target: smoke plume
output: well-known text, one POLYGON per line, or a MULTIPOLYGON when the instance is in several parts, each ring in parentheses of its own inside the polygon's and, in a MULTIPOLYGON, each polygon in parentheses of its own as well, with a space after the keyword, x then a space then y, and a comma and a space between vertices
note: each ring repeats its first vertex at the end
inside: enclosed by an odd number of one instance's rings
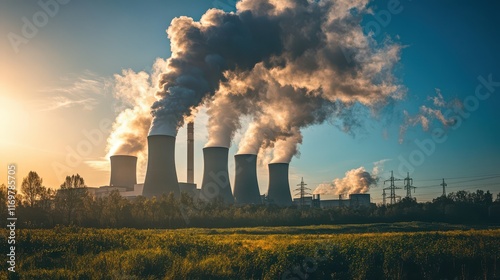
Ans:
POLYGON ((159 82, 160 90, 157 94, 160 99, 152 105, 153 122, 150 131, 150 135, 158 134, 175 135, 178 128, 182 126, 185 117, 191 115, 191 110, 199 106, 204 99, 215 94, 219 87, 219 83, 226 80, 224 73, 228 71, 246 71, 252 69, 257 62, 268 61, 273 54, 279 54, 282 48, 279 35, 280 31, 279 21, 270 17, 260 16, 249 11, 234 13, 228 13, 215 9, 211 9, 204 14, 199 22, 187 17, 180 17, 173 20, 167 31, 171 44, 172 55, 167 61, 167 71, 163 73, 159 82))
MULTIPOLYGON (((239 145, 239 153, 257 154, 262 149, 275 147, 273 162, 289 162, 298 151, 297 145, 302 142, 301 129, 314 124, 319 124, 333 118, 341 118, 347 129, 356 118, 349 109, 357 103, 373 109, 383 107, 392 99, 402 98, 403 89, 396 85, 392 73, 393 66, 398 62, 401 46, 388 40, 379 45, 370 35, 364 35, 361 23, 363 16, 370 12, 366 7, 368 1, 343 1, 261 0, 257 1, 243 0, 237 4, 237 11, 234 15, 241 19, 248 17, 268 22, 270 26, 256 25, 254 21, 241 21, 257 32, 266 32, 280 41, 263 47, 262 42, 250 40, 250 44, 258 47, 264 55, 250 64, 238 65, 239 61, 233 55, 231 61, 237 64, 226 67, 214 82, 212 89, 219 89, 209 104, 209 146, 228 146, 236 130, 242 127, 239 122, 241 116, 251 114, 254 118, 239 145)), ((207 14, 215 13, 224 19, 227 14, 211 10, 207 14)), ((217 52, 226 61, 224 52, 217 52)), ((221 37, 225 42, 228 37, 221 37)), ((218 25, 215 29, 223 28, 218 25)))
POLYGON ((155 94, 157 90, 158 77, 165 67, 166 63, 163 59, 157 59, 150 74, 143 71, 137 73, 131 70, 124 70, 121 75, 116 74, 114 77, 114 94, 116 99, 120 101, 120 105, 116 110, 120 112, 116 118, 110 135, 107 140, 107 158, 113 155, 131 155, 138 156, 139 164, 139 171, 141 172, 147 161, 147 144, 146 137, 151 124, 151 105, 155 100, 155 94))
POLYGON ((340 119, 346 131, 355 124, 357 118, 352 106, 363 105, 375 111, 394 99, 400 99, 405 91, 395 81, 391 71, 399 60, 401 46, 389 40, 379 43, 369 35, 364 34, 361 24, 363 17, 371 12, 367 7, 369 0, 308 1, 304 0, 243 0, 237 3, 237 11, 228 13, 217 9, 209 9, 198 22, 186 16, 173 19, 167 31, 171 44, 172 55, 168 60, 159 62, 152 75, 127 71, 115 77, 117 81, 117 95, 128 107, 115 121, 113 134, 109 138, 109 154, 144 154, 145 132, 149 126, 149 135, 165 135, 176 136, 178 128, 204 103, 208 104, 209 124, 209 140, 207 146, 229 147, 236 131, 241 128, 240 118, 248 114, 253 119, 239 145, 239 153, 258 154, 261 150, 270 148, 274 149, 272 162, 289 162, 298 151, 298 146, 302 141, 301 129, 333 119, 340 119), (152 91, 156 91, 156 100, 152 96, 152 91), (147 114, 151 103, 151 116, 147 114), (159 68, 162 74, 156 79, 159 68))
POLYGON ((337 195, 350 194, 367 193, 370 189, 371 186, 376 184, 378 180, 375 176, 366 171, 364 167, 359 167, 359 168, 350 170, 345 173, 345 177, 340 179, 339 178, 335 179, 330 183, 325 184, 321 184, 317 186, 313 193, 315 194, 328 195, 337 195))

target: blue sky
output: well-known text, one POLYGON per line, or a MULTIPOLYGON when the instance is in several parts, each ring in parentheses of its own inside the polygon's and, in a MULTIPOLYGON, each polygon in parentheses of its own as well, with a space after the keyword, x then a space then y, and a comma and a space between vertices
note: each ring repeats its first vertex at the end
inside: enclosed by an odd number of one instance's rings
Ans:
MULTIPOLYGON (((20 45, 19 53, 15 53, 7 37, 10 32, 21 33, 22 17, 30 18, 41 9, 34 1, 9 1, 0 3, 0 30, 3 38, 0 44, 0 91, 2 102, 2 123, 4 130, 11 131, 0 143, 2 166, 14 161, 18 164, 21 178, 31 170, 38 171, 48 186, 57 187, 61 181, 48 166, 55 162, 65 163, 69 147, 75 148, 85 137, 81 131, 95 129, 103 119, 113 120, 116 115, 113 99, 108 92, 86 92, 99 102, 87 110, 77 106, 69 106, 47 111, 38 110, 51 102, 54 93, 72 84, 81 77, 105 80, 126 69, 150 71, 156 57, 168 58, 170 54, 169 42, 165 32, 173 17, 185 15, 198 19, 209 8, 234 6, 234 1, 119 1, 71 1, 60 8, 27 44, 20 45)), ((430 105, 429 96, 435 96, 438 88, 446 101, 457 99, 463 101, 474 96, 476 87, 481 84, 478 77, 500 81, 500 4, 496 1, 401 1, 402 11, 391 18, 375 37, 380 42, 389 38, 405 46, 395 75, 407 90, 406 98, 382 112, 378 119, 366 118, 363 126, 355 131, 354 135, 347 135, 331 124, 311 127, 304 130, 304 142, 300 149, 302 155, 291 162, 291 187, 299 183, 302 176, 310 188, 342 176, 346 171, 363 166, 370 171, 373 167, 373 163, 385 159, 383 179, 387 179, 392 169, 398 178, 402 158, 409 160, 409 156, 421 150, 414 142, 431 139, 433 129, 443 127, 437 120, 432 123, 428 132, 424 132, 420 126, 410 127, 404 138, 403 143, 399 143, 399 127, 404 122, 403 109, 415 115, 421 105, 430 105)), ((414 167, 411 175, 417 188, 416 197, 423 202, 441 194, 438 178, 447 178, 449 191, 482 189, 500 193, 500 136, 498 123, 500 103, 500 86, 488 98, 478 102, 478 108, 471 111, 456 129, 445 128, 447 140, 443 143, 435 143, 435 151, 424 157, 424 163, 414 167)), ((105 185, 109 179, 107 171, 97 171, 82 163, 70 167, 70 171, 82 173, 90 186, 105 185)), ((202 169, 201 150, 206 141, 202 130, 205 124, 201 118, 196 124, 198 135, 196 142, 196 181, 201 184, 202 169)), ((177 151, 179 178, 184 178, 185 133, 181 129, 177 151)), ((101 141, 94 146, 87 158, 98 159, 105 155, 105 143, 101 141)), ((387 9, 389 1, 377 0, 370 3, 375 14, 387 9)), ((261 193, 267 190, 267 171, 261 168, 259 175, 261 193)), ((370 190, 374 202, 380 202, 383 183, 370 190)), ((377 19, 368 15, 364 21, 365 26, 377 19)), ((231 148, 230 157, 234 155, 236 148, 231 148)), ((405 195, 402 189, 397 195, 405 195)))

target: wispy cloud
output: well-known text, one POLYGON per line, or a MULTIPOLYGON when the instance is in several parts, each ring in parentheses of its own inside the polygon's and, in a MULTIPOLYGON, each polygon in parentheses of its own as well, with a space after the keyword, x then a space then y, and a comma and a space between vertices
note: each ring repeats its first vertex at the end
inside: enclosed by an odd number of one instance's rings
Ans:
POLYGON ((373 163, 372 175, 375 177, 380 177, 380 176, 384 171, 384 167, 385 163, 391 161, 391 159, 384 159, 374 162, 373 163))
POLYGON ((399 142, 403 143, 405 135, 409 127, 413 127, 421 124, 423 131, 428 131, 433 120, 437 120, 445 127, 453 126, 455 124, 455 120, 452 118, 447 118, 443 112, 443 110, 448 110, 452 109, 461 108, 463 105, 460 100, 456 99, 456 98, 448 102, 444 98, 439 89, 435 89, 436 91, 436 96, 431 96, 426 99, 433 103, 430 105, 423 105, 419 107, 419 112, 413 116, 405 110, 403 111, 405 119, 403 124, 400 127, 400 133, 399 142))
POLYGON ((110 170, 110 162, 108 159, 102 158, 98 158, 100 159, 88 160, 84 162, 90 167, 98 171, 104 171, 109 172, 110 170))
POLYGON ((67 77, 61 81, 65 85, 40 90, 40 93, 43 94, 43 98, 36 101, 39 111, 51 111, 60 109, 77 107, 89 111, 93 110, 99 103, 98 99, 111 92, 113 84, 112 79, 105 77, 101 77, 89 71, 87 71, 80 75, 72 77, 67 77))

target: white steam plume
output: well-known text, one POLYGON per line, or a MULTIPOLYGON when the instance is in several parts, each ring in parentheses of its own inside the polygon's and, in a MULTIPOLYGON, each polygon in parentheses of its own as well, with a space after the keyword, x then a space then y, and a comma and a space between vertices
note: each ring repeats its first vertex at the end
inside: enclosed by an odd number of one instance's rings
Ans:
POLYGON ((131 70, 124 70, 121 75, 116 74, 114 77, 115 81, 114 94, 116 99, 120 101, 121 105, 118 109, 119 113, 114 122, 111 133, 107 140, 107 158, 113 155, 129 155, 138 156, 139 160, 139 170, 141 173, 147 161, 147 136, 151 123, 152 118, 150 111, 151 104, 155 101, 156 86, 158 82, 159 73, 165 68, 166 62, 161 59, 157 59, 150 74, 143 71, 137 73, 131 70))
POLYGON ((373 168, 371 174, 362 167, 345 172, 345 177, 340 179, 339 178, 335 179, 330 183, 322 184, 318 185, 316 189, 312 192, 315 194, 330 195, 336 195, 360 193, 365 193, 369 191, 372 186, 376 186, 384 169, 384 164, 390 159, 382 159, 373 163, 373 168))
POLYGON ((331 183, 323 184, 318 185, 316 189, 314 190, 313 194, 330 195, 355 194, 362 193, 367 193, 370 189, 371 186, 376 184, 378 179, 370 173, 366 171, 364 167, 359 167, 359 168, 350 170, 345 173, 345 177, 340 179, 341 178, 334 179, 331 183))

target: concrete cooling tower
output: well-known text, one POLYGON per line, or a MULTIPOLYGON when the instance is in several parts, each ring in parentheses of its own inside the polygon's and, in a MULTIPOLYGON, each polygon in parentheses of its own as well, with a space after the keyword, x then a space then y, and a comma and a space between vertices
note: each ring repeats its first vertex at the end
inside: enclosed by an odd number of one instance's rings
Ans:
POLYGON ((240 154, 235 156, 235 175, 234 196, 236 204, 261 204, 261 200, 260 193, 258 185, 256 168, 257 164, 257 155, 251 154, 240 154))
POLYGON ((268 165, 269 169, 269 181, 268 196, 267 196, 269 203, 271 203, 282 206, 288 206, 292 205, 292 199, 289 184, 288 172, 289 170, 289 163, 272 163, 268 165))
POLYGON ((232 193, 229 179, 228 168, 228 153, 229 149, 224 147, 207 147, 203 149, 204 161, 204 170, 200 198, 206 201, 213 201, 218 198, 221 198, 225 203, 229 204, 234 203, 234 199, 232 193))
POLYGON ((175 162, 175 137, 163 135, 150 135, 148 138, 148 160, 147 171, 144 184, 143 195, 147 197, 160 196, 163 194, 169 194, 171 191, 178 198, 180 194, 175 162))
POLYGON ((111 171, 110 186, 121 187, 125 187, 129 190, 133 190, 136 183, 137 185, 136 173, 137 157, 133 156, 123 155, 115 155, 110 157, 111 167, 111 171))

